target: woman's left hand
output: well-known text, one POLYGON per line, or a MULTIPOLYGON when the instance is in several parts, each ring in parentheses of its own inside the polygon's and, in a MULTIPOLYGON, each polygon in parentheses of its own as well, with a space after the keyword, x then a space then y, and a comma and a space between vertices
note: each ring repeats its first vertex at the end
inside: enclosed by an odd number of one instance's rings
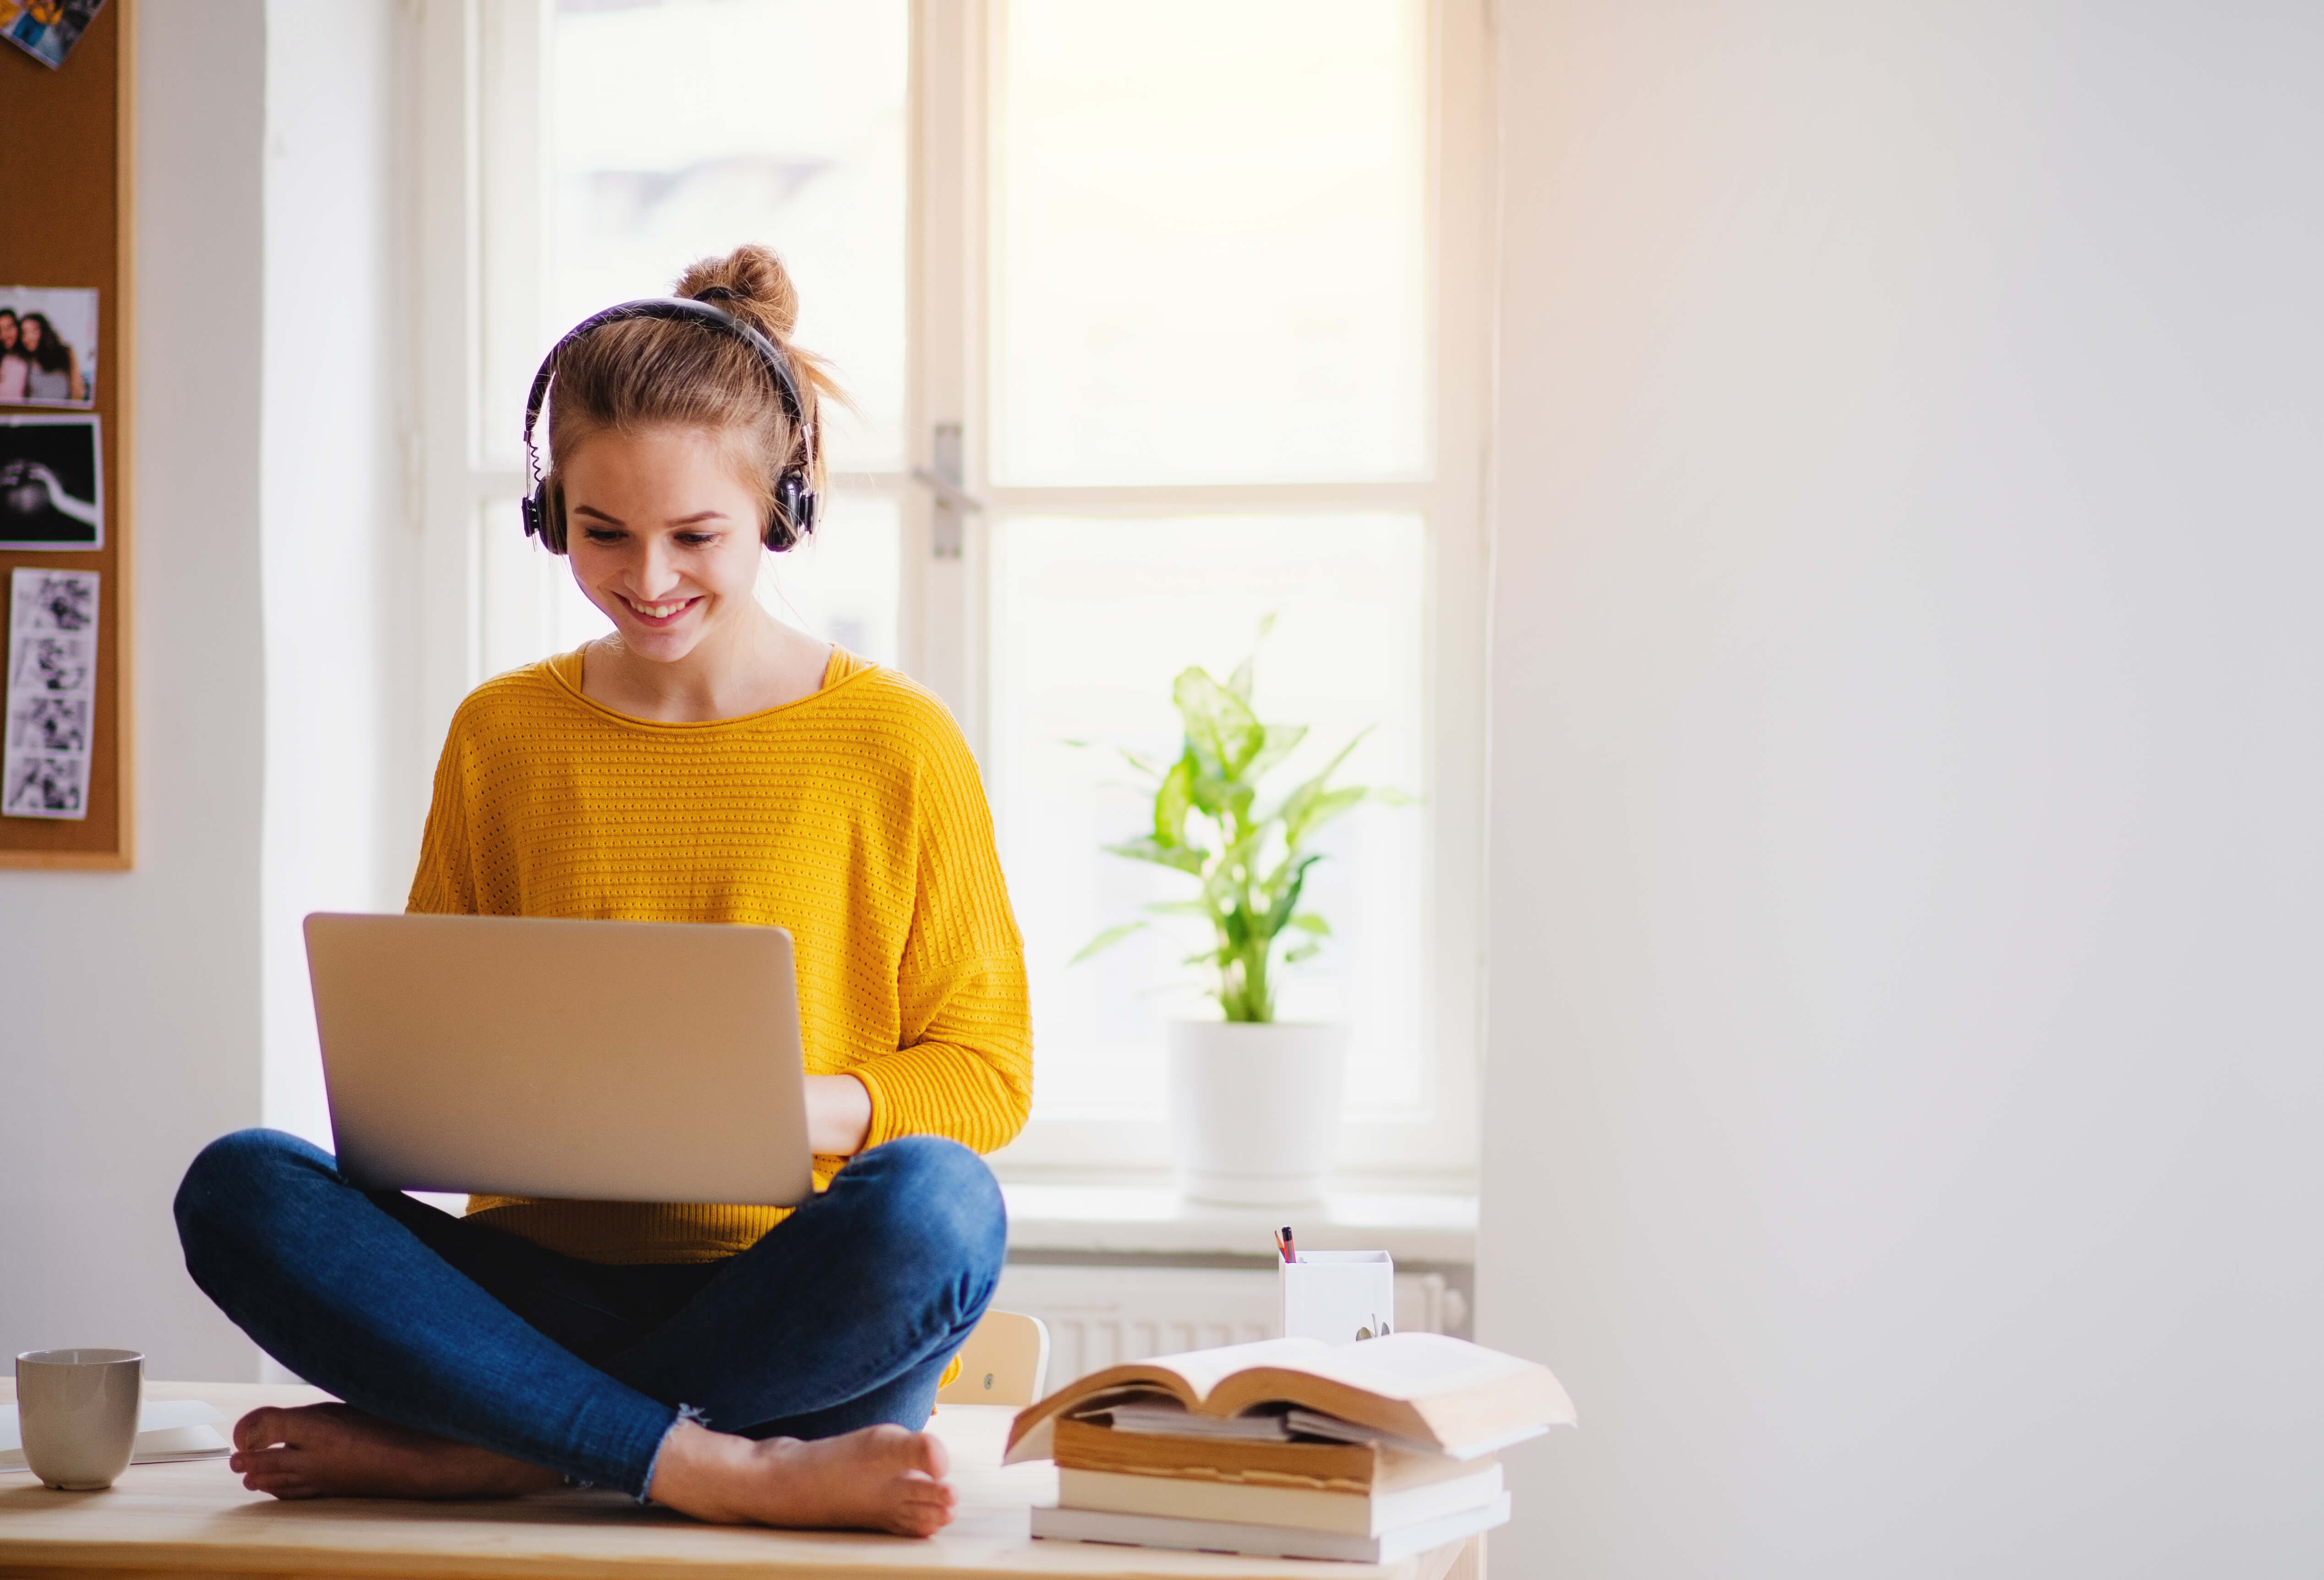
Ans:
POLYGON ((812 1150, 818 1155, 852 1156, 862 1150, 873 1117, 870 1090, 853 1076, 806 1076, 807 1129, 812 1150))

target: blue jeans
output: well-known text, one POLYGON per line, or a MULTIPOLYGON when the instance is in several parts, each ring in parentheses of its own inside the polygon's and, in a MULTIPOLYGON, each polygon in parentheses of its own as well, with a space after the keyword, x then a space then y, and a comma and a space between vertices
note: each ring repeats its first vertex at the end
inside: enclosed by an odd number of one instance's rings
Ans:
POLYGON ((998 1187, 982 1160, 957 1142, 922 1135, 899 1139, 855 1157, 822 1192, 742 1253, 711 1264, 602 1265, 564 1256, 475 1219, 457 1218, 396 1192, 364 1193, 344 1180, 328 1154, 284 1132, 252 1129, 214 1141, 192 1163, 174 1204, 187 1267, 197 1284, 266 1352, 307 1381, 378 1417, 643 1497, 660 1442, 682 1412, 715 1428, 753 1437, 825 1437, 886 1421, 918 1428, 928 1418, 942 1371, 984 1312, 1004 1257, 1005 1218, 998 1187))

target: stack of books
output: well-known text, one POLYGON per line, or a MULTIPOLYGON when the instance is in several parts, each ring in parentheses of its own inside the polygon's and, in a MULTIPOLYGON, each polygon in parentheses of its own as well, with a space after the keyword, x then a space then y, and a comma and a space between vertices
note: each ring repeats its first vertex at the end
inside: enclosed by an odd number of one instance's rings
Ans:
POLYGON ((1308 1339, 1277 1340, 1157 1358, 1094 1372, 1020 1412, 1012 1428, 1007 1462, 1049 1457, 1059 1466, 1059 1501, 1033 1511, 1035 1537, 1257 1555, 1383 1562, 1429 1550, 1506 1522, 1511 1511, 1498 1453, 1574 1418, 1571 1401, 1547 1368, 1439 1335, 1408 1333, 1336 1347, 1308 1339))

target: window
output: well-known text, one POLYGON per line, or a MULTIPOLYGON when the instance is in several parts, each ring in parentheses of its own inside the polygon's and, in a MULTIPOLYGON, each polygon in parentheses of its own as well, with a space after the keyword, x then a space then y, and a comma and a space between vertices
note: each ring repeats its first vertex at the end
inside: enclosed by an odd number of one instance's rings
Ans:
POLYGON ((1338 825, 1313 888, 1341 937, 1286 983, 1280 1012, 1354 1026, 1345 1162, 1357 1174, 1461 1176, 1473 1164, 1483 675, 1482 0, 427 0, 422 88, 427 529, 431 620, 429 739, 475 679, 583 640, 604 622, 516 525, 522 395, 540 355, 566 326, 613 300, 662 292, 684 262, 755 238, 780 250, 801 284, 800 341, 835 361, 856 410, 830 437, 837 482, 816 545, 771 561, 761 594, 785 618, 922 679, 951 705, 983 765, 1033 979, 1038 1056, 1036 1121, 1002 1162, 1022 1171, 1162 1164, 1161 1023, 1201 1004, 1159 933, 1072 966, 1086 938, 1184 882, 1098 853, 1140 825, 1142 799, 1111 747, 1174 753, 1171 677, 1195 662, 1224 674, 1275 619, 1257 661, 1261 716, 1314 726, 1290 772, 1367 730, 1344 775, 1415 792, 1416 808, 1370 809, 1338 825))

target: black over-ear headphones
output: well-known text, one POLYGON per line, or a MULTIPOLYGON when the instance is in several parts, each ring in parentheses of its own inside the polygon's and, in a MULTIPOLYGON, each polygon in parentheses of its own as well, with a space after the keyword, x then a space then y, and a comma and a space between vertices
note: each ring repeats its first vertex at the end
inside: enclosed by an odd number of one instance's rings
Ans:
MULTIPOLYGON (((559 354, 569 345, 605 324, 637 319, 692 322, 735 337, 756 351, 799 437, 797 459, 787 459, 774 482, 774 509, 762 531, 768 548, 786 550, 812 531, 816 517, 816 496, 808 481, 816 442, 788 359, 764 333, 706 300, 685 298, 656 298, 629 301, 596 312, 567 332, 544 359, 531 384, 525 412, 523 434, 530 487, 521 506, 525 533, 540 537, 545 546, 561 554, 567 547, 560 502, 552 503, 534 443, 534 430, 552 383, 559 354)), ((732 297, 723 287, 712 287, 709 294, 732 297)))

